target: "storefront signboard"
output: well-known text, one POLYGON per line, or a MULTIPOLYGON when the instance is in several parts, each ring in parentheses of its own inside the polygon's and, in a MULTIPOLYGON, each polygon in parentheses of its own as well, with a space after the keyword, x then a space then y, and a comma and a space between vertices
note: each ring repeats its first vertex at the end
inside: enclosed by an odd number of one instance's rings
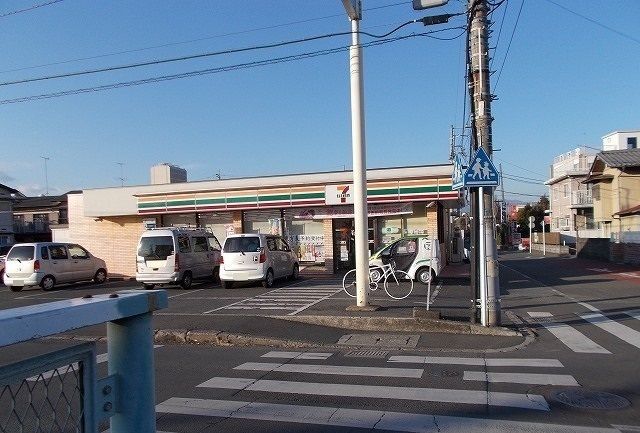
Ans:
POLYGON ((325 188, 325 202, 329 205, 350 204, 354 204, 353 189, 353 184, 346 184, 344 185, 327 185, 325 188))
POLYGON ((233 224, 228 224, 226 225, 225 226, 226 236, 234 235, 235 233, 235 228, 233 224))
MULTIPOLYGON (((309 220, 316 219, 329 219, 350 218, 354 217, 353 206, 332 206, 330 207, 303 209, 295 212, 293 217, 297 219, 305 219, 309 220)), ((376 217, 405 214, 412 214, 413 210, 411 202, 394 204, 372 204, 368 205, 368 217, 376 217)))
POLYGON ((381 232, 384 234, 395 234, 400 233, 400 228, 398 227, 394 227, 389 226, 381 228, 381 232))

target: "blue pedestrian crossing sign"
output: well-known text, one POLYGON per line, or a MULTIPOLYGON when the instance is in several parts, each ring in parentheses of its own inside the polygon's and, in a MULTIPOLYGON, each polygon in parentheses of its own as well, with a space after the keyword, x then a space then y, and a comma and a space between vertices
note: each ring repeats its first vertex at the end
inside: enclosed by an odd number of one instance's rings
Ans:
POLYGON ((497 186, 499 185, 499 176, 498 172, 486 153, 483 148, 479 148, 470 163, 464 175, 464 187, 474 187, 497 186))
POLYGON ((462 159, 460 155, 456 155, 454 161, 452 176, 452 187, 451 185, 452 190, 458 190, 464 187, 464 181, 465 167, 462 163, 462 159))

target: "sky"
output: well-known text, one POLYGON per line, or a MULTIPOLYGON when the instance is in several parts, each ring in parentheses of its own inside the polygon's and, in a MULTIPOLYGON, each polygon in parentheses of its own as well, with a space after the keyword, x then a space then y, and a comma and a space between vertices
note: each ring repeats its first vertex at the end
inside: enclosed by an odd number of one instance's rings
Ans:
MULTIPOLYGON (((340 0, 311 1, 305 0, 135 0, 4 0, 0 7, 0 182, 30 195, 57 194, 79 189, 148 184, 150 166, 164 161, 186 168, 190 180, 341 170, 351 168, 351 129, 348 55, 346 51, 240 69, 231 66, 349 46, 349 34, 274 48, 246 51, 92 74, 17 84, 7 82, 257 46, 349 31, 351 27, 340 0), (200 71, 218 71, 203 75, 22 102, 15 99, 200 71)), ((640 37, 637 31, 640 0, 506 0, 491 13, 491 89, 496 98, 492 104, 494 164, 502 164, 505 175, 525 177, 525 182, 505 180, 506 199, 533 200, 545 192, 552 157, 583 145, 600 149, 602 136, 616 130, 640 129, 640 37)), ((447 24, 425 27, 418 23, 403 27, 390 37, 438 31, 365 48, 363 65, 367 164, 369 168, 448 163, 452 125, 459 134, 465 122, 465 59, 464 16, 457 16, 447 24)), ((440 8, 414 12, 410 1, 364 0, 361 30, 381 35, 406 22, 429 15, 465 12, 467 1, 455 0, 440 8)), ((362 43, 380 40, 362 35, 362 43)))

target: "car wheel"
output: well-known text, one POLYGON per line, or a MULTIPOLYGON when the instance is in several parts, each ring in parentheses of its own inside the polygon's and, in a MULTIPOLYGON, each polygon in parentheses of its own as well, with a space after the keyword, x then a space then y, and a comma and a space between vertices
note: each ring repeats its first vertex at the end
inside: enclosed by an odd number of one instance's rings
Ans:
POLYGON ((415 278, 423 284, 428 284, 429 282, 433 283, 435 278, 430 268, 421 268, 417 273, 415 278))
POLYGON ((23 286, 9 286, 10 290, 13 292, 18 292, 22 290, 23 288, 23 286))
POLYGON ((267 272, 265 279, 262 282, 263 287, 267 288, 271 288, 272 287, 274 282, 274 277, 273 272, 270 268, 267 272))
POLYGON ((43 290, 47 291, 52 290, 55 286, 55 278, 50 275, 46 275, 41 281, 40 286, 41 286, 43 290))
POLYGON ((96 284, 100 284, 104 283, 107 279, 107 273, 105 269, 99 269, 95 274, 93 280, 96 284))
POLYGON ((232 289, 233 287, 233 282, 231 281, 222 281, 221 284, 223 289, 232 289))
POLYGON ((292 280, 297 280, 299 277, 299 266, 298 264, 294 264, 294 265, 291 277, 292 280))
POLYGON ((185 272, 181 281, 180 284, 181 287, 186 290, 190 288, 193 282, 191 273, 189 272, 185 272))
POLYGON ((220 280, 219 275, 219 271, 220 271, 219 267, 215 267, 212 274, 212 278, 214 282, 219 282, 220 280))
POLYGON ((151 290, 156 286, 153 284, 143 284, 143 288, 146 290, 151 290))

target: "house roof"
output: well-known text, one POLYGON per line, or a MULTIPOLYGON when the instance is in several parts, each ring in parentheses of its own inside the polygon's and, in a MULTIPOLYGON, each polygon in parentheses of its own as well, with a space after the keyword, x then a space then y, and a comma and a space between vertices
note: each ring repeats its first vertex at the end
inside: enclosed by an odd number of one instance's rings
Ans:
POLYGON ((37 208, 47 208, 58 207, 63 204, 67 203, 67 198, 66 194, 59 196, 49 196, 27 197, 17 200, 14 206, 14 211, 37 208))
POLYGON ((640 149, 627 149, 625 150, 614 150, 601 152, 596 155, 596 159, 601 159, 607 166, 615 168, 636 167, 640 167, 640 149))
POLYGON ((16 197, 26 197, 21 192, 13 188, 7 186, 3 184, 0 184, 0 190, 4 190, 8 192, 7 193, 16 195, 16 197))
POLYGON ((640 204, 627 209, 625 209, 615 213, 614 215, 623 216, 627 216, 631 215, 640 214, 640 204))

